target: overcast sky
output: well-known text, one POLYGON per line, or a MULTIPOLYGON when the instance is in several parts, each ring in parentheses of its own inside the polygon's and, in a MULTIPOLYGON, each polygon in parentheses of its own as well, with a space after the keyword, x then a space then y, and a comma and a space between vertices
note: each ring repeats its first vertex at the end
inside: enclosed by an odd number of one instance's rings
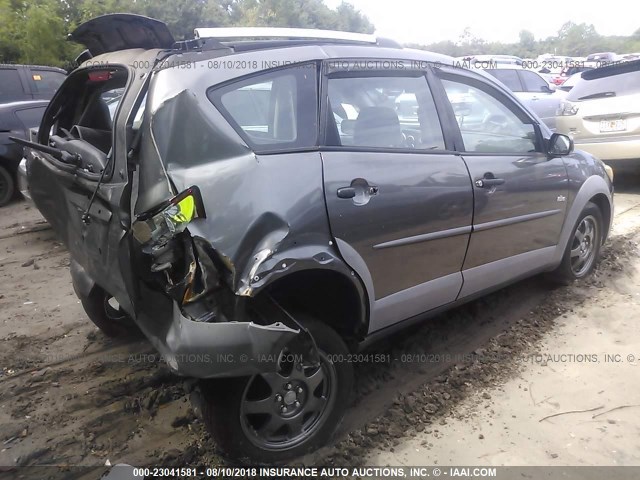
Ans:
MULTIPOLYGON (((628 3, 597 0, 583 0, 579 2, 571 2, 564 0, 513 1, 495 0, 435 0, 346 0, 366 15, 376 27, 376 34, 389 37, 404 43, 410 42, 424 44, 445 40, 457 41, 466 27, 470 27, 472 34, 489 41, 516 42, 520 31, 524 29, 531 31, 537 39, 555 35, 565 22, 594 24, 597 32, 603 35, 630 35, 640 27, 639 5, 633 1, 628 3)), ((326 4, 333 8, 340 4, 341 0, 325 0, 326 4)))

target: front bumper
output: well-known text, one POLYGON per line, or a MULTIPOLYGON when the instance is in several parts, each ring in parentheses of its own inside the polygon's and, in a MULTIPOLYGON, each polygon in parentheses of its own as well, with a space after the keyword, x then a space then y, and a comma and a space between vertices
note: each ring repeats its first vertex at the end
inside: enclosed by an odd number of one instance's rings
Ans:
POLYGON ((264 326, 249 322, 222 322, 216 323, 196 322, 183 316, 177 304, 173 302, 172 322, 162 335, 157 331, 146 331, 147 321, 138 322, 146 335, 170 368, 180 375, 198 378, 238 377, 276 370, 280 353, 286 344, 292 340, 299 332, 280 323, 264 326))

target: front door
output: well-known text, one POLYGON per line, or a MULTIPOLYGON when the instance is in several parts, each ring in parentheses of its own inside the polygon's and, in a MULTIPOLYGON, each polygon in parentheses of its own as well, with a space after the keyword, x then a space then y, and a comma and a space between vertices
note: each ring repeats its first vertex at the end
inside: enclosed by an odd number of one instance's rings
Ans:
POLYGON ((370 298, 372 331, 455 300, 462 284, 461 270, 471 228, 472 208, 472 189, 464 161, 447 148, 432 94, 423 72, 367 71, 352 71, 332 71, 325 79, 327 134, 322 153, 326 201, 332 233, 344 258, 365 283, 370 298))
POLYGON ((442 83, 456 117, 461 136, 462 154, 470 173, 474 191, 474 207, 473 230, 463 269, 465 284, 460 296, 469 295, 497 283, 504 283, 544 265, 545 259, 558 242, 565 217, 568 191, 567 174, 562 158, 550 158, 545 154, 540 130, 532 118, 507 96, 490 84, 460 73, 441 73, 442 83), (464 99, 464 107, 459 107, 460 99, 464 99))

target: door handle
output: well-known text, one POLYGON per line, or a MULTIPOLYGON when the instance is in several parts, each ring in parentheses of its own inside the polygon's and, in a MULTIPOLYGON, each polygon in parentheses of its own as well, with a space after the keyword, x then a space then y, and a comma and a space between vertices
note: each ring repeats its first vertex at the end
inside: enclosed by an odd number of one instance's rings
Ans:
POLYGON ((367 184, 357 183, 352 186, 338 188, 337 193, 337 197, 344 199, 350 199, 355 198, 357 194, 362 194, 366 197, 377 195, 379 191, 379 187, 367 184))
POLYGON ((356 195, 356 189, 353 187, 342 187, 337 190, 337 195, 339 198, 346 199, 354 198, 356 195))
POLYGON ((490 188, 495 186, 504 184, 506 180, 499 178, 488 178, 484 177, 486 178, 479 179, 475 181, 475 183, 476 187, 481 188, 490 188))

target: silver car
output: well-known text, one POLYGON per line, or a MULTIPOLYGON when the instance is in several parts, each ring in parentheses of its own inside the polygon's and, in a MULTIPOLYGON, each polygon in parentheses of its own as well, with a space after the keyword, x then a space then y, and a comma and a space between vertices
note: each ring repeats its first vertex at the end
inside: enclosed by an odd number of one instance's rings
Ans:
POLYGON ((520 68, 496 68, 484 70, 497 79, 514 92, 515 96, 519 99, 538 115, 543 122, 554 132, 556 128, 555 116, 562 99, 555 94, 554 88, 550 86, 548 82, 537 73, 532 71, 520 68))

